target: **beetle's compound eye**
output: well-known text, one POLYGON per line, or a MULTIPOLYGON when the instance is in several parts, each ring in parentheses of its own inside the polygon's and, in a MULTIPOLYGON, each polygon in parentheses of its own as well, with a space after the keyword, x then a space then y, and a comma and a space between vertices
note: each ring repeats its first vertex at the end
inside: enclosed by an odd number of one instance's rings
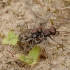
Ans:
POLYGON ((40 34, 42 31, 42 26, 39 26, 37 29, 40 34))
POLYGON ((43 32, 43 33, 45 37, 50 35, 50 31, 47 29, 46 28, 43 32))
POLYGON ((56 28, 52 26, 49 30, 51 34, 55 35, 56 33, 56 28))

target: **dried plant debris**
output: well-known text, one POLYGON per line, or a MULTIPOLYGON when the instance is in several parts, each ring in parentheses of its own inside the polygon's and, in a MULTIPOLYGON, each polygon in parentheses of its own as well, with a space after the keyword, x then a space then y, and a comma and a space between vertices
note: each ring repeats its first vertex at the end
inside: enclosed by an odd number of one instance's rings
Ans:
POLYGON ((40 54, 39 58, 42 60, 44 60, 48 57, 47 56, 45 48, 41 48, 40 54))
POLYGON ((13 62, 15 62, 19 67, 25 67, 26 63, 21 62, 23 61, 17 60, 13 62))

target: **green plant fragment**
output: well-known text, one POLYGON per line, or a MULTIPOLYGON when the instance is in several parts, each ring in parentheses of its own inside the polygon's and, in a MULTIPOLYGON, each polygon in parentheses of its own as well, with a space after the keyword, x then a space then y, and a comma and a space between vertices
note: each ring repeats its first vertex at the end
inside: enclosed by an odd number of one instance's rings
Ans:
POLYGON ((15 45, 16 44, 18 40, 18 36, 17 35, 16 36, 14 32, 10 31, 9 33, 8 31, 8 35, 7 38, 3 39, 2 43, 4 44, 8 44, 15 45))
POLYGON ((39 55, 40 49, 38 46, 37 46, 33 47, 33 49, 29 52, 28 56, 26 56, 23 54, 17 54, 17 56, 20 60, 25 62, 26 63, 30 65, 36 64, 37 63, 37 59, 39 55))
POLYGON ((29 52, 28 57, 33 59, 35 62, 37 60, 40 50, 41 49, 37 46, 33 47, 35 48, 31 48, 33 49, 29 52))

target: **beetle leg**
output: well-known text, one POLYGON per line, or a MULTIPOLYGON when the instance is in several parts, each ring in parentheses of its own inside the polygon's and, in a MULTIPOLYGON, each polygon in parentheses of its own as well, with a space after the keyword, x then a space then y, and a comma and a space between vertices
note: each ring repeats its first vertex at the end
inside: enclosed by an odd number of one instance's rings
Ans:
POLYGON ((61 45, 63 44, 61 44, 56 41, 50 36, 49 37, 50 39, 57 43, 57 44, 61 45))

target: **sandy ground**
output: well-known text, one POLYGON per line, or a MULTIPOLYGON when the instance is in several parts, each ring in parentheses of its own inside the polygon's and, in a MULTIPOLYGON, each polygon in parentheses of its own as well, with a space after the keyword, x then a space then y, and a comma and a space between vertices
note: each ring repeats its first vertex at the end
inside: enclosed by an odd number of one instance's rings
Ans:
POLYGON ((3 45, 2 43, 2 39, 7 36, 7 33, 11 30, 13 30, 18 36, 21 32, 22 31, 27 29, 27 28, 25 24, 29 25, 28 26, 28 29, 32 28, 37 27, 37 24, 38 26, 40 22, 41 23, 45 22, 46 24, 45 26, 44 28, 49 28, 52 24, 50 21, 50 20, 46 23, 47 19, 50 17, 48 17, 51 12, 52 14, 50 18, 51 18, 53 22, 53 27, 54 26, 59 29, 56 30, 63 31, 68 31, 70 32, 70 6, 69 8, 70 4, 70 1, 68 0, 4 0, 0 0, 0 70, 70 70, 70 33, 61 32, 60 33, 59 35, 52 36, 53 39, 62 44, 63 42, 63 48, 59 45, 50 39, 48 38, 47 42, 44 44, 43 42, 39 44, 41 48, 42 47, 45 48, 46 54, 48 57, 44 60, 42 60, 35 65, 30 67, 31 66, 26 65, 25 67, 25 65, 21 66, 21 62, 20 64, 17 64, 14 62, 18 59, 12 57, 10 53, 6 50, 10 50, 15 54, 21 52, 22 50, 19 51, 17 47, 13 47, 15 48, 12 50, 10 49, 14 46, 7 45, 3 45))

